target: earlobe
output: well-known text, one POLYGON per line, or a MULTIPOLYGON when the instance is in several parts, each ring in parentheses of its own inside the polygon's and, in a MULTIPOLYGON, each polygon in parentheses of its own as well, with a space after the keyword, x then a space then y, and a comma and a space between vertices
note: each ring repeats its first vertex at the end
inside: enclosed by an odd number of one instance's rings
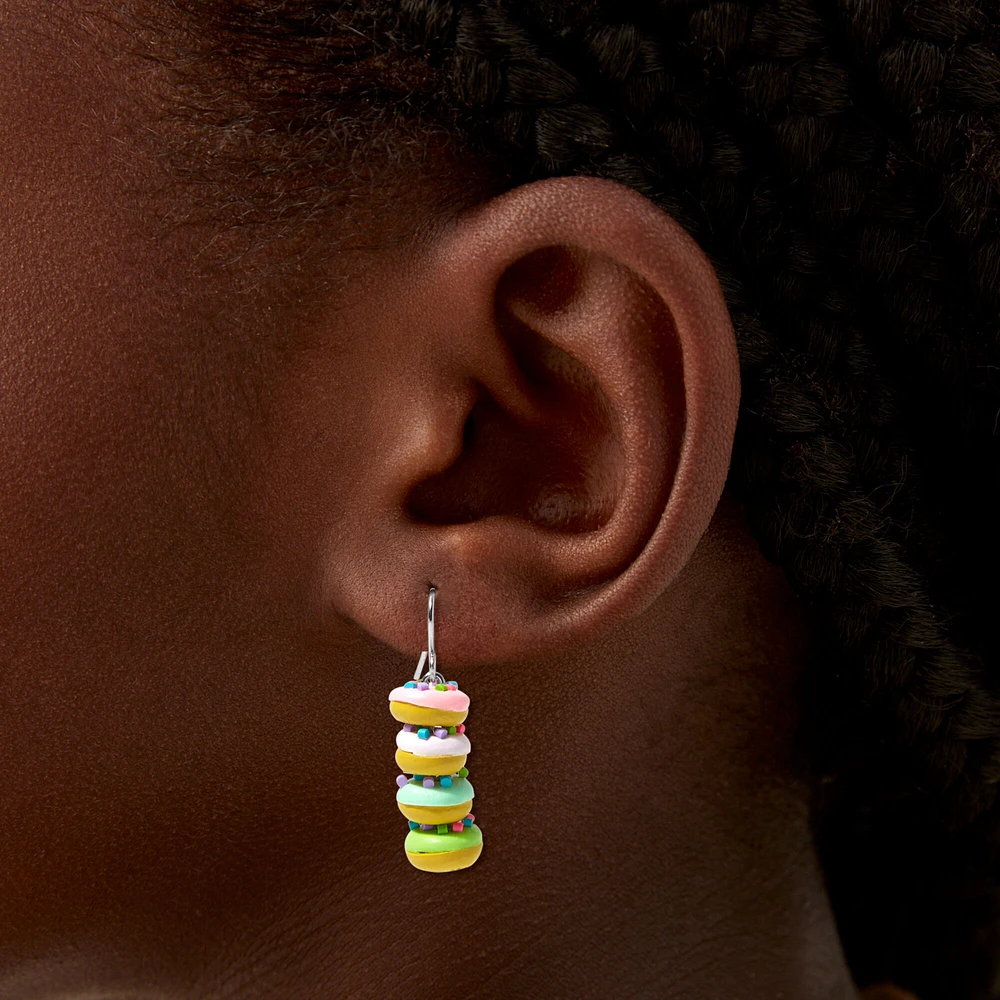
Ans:
POLYGON ((454 664, 505 659, 569 646, 647 607, 681 571, 708 525, 725 483, 738 405, 738 365, 733 332, 721 290, 706 257, 677 222, 621 184, 590 178, 557 178, 517 188, 466 213, 407 261, 407 280, 379 293, 367 312, 408 335, 399 357, 386 353, 380 372, 373 372, 372 438, 386 443, 366 464, 359 490, 345 505, 345 523, 329 550, 326 600, 380 639, 412 656, 421 648, 420 626, 427 585, 439 587, 441 649, 454 664))

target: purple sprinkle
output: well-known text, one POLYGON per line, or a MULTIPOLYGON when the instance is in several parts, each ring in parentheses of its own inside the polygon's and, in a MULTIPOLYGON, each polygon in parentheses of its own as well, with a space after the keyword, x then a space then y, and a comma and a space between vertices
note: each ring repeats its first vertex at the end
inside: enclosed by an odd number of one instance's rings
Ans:
POLYGON ((397 777, 396 782, 398 787, 402 788, 407 784, 409 779, 406 775, 401 774, 397 777))
POLYGON ((423 781, 423 787, 428 788, 434 788, 434 777, 426 777, 423 781))
POLYGON ((412 732, 414 728, 415 727, 411 724, 404 724, 403 729, 404 732, 412 732))
POLYGON ((447 736, 448 732, 446 728, 439 728, 434 728, 434 734, 436 737, 443 738, 447 736))
POLYGON ((420 682, 418 685, 418 689, 421 690, 428 690, 429 686, 428 684, 424 682, 420 682))
POLYGON ((426 824, 420 824, 420 829, 423 831, 429 831, 435 829, 434 825, 426 824))

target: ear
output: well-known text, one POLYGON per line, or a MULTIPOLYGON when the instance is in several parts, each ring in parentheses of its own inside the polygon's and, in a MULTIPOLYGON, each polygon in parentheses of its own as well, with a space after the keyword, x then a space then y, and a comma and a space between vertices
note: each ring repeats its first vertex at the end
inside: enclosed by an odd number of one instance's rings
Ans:
POLYGON ((424 647, 427 587, 437 586, 437 647, 444 664, 491 662, 570 647, 643 610, 677 579, 712 518, 725 482, 738 409, 738 359, 728 311, 714 271, 694 240, 662 210, 621 184, 593 178, 557 178, 522 186, 448 221, 409 251, 405 264, 364 315, 372 347, 363 440, 378 442, 359 460, 357 477, 346 490, 342 521, 329 544, 324 600, 379 639, 414 656, 424 647))

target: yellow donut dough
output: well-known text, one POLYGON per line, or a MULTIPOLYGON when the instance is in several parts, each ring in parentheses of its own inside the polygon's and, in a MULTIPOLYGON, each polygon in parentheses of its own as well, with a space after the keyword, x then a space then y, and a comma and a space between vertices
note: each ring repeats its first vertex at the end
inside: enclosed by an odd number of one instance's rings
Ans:
POLYGON ((474 846, 453 851, 434 853, 418 853, 406 851, 406 857, 414 867, 424 871, 439 872, 458 870, 471 866, 480 856, 482 849, 482 842, 474 846))
POLYGON ((437 872, 457 870, 471 866, 478 858, 481 852, 483 839, 481 830, 475 825, 471 816, 465 820, 471 825, 459 824, 460 830, 429 831, 413 830, 407 835, 404 847, 407 858, 413 866, 425 871, 437 872))
POLYGON ((390 705, 390 712, 397 721, 424 726, 456 726, 464 722, 468 715, 468 710, 460 711, 449 711, 431 707, 393 701, 390 705))
POLYGON ((399 809, 406 818, 422 824, 449 824, 462 819, 471 812, 472 800, 466 802, 448 806, 426 806, 410 805, 397 802, 399 809))
POLYGON ((467 754, 442 756, 420 756, 401 749, 397 749, 395 755, 396 762, 401 771, 412 774, 418 774, 431 776, 450 775, 458 772, 467 763, 467 754))

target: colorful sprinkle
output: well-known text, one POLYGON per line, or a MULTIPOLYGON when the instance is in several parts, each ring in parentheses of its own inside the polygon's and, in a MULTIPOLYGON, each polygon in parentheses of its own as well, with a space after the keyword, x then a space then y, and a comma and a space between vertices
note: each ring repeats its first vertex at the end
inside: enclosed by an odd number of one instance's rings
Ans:
POLYGON ((419 828, 420 824, 416 821, 408 820, 409 830, 415 830, 419 828))
POLYGON ((426 682, 420 682, 417 686, 419 690, 423 691, 428 690, 429 686, 426 682))
POLYGON ((402 774, 397 777, 396 782, 398 787, 401 788, 408 784, 409 778, 404 774, 402 774))
POLYGON ((459 724, 455 729, 458 734, 464 734, 466 729, 465 724, 459 724))
POLYGON ((434 777, 425 777, 422 783, 424 788, 434 788, 434 777))
POLYGON ((440 778, 440 783, 442 787, 451 787, 453 782, 451 776, 444 776, 440 778))
POLYGON ((416 781, 422 781, 424 776, 418 774, 414 774, 412 778, 416 781))
POLYGON ((457 732, 457 727, 453 726, 449 726, 447 729, 448 734, 451 735, 455 735, 457 732))
POLYGON ((430 831, 435 829, 434 825, 428 824, 420 824, 420 829, 423 831, 430 831))
POLYGON ((463 767, 458 773, 459 778, 466 778, 469 772, 467 768, 463 767))
POLYGON ((469 826, 470 825, 474 822, 475 818, 475 816, 471 813, 466 816, 464 821, 468 821, 469 826))
POLYGON ((406 723, 408 724, 404 724, 403 729, 404 732, 411 732, 415 729, 415 725, 406 723))
POLYGON ((452 823, 452 831, 457 833, 461 832, 464 828, 464 821, 459 821, 452 823))
POLYGON ((437 824, 437 834, 444 834, 448 832, 448 824, 437 824))
POLYGON ((440 683, 435 685, 435 690, 444 691, 448 690, 447 684, 440 683))
POLYGON ((413 689, 417 687, 417 683, 414 681, 408 681, 403 685, 404 689, 413 689))
POLYGON ((442 727, 438 727, 433 730, 434 735, 439 738, 445 738, 448 734, 448 730, 442 727))
POLYGON ((471 827, 473 822, 473 818, 471 815, 466 817, 462 821, 463 827, 471 827))
POLYGON ((418 730, 417 734, 420 739, 425 740, 429 739, 431 734, 431 730, 425 727, 418 730))
POLYGON ((447 687, 452 690, 457 690, 458 686, 457 682, 448 682, 447 687))

